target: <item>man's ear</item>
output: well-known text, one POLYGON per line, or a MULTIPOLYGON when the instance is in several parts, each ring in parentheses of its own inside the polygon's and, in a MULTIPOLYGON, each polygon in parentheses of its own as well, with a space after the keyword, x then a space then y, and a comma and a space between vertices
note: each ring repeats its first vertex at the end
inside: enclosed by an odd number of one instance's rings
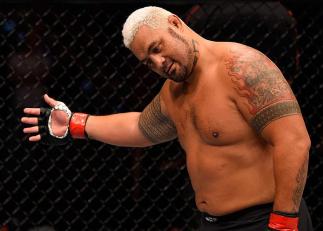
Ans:
POLYGON ((168 23, 172 26, 176 27, 177 29, 182 30, 183 26, 182 22, 178 16, 174 15, 170 15, 169 17, 168 15, 168 23))

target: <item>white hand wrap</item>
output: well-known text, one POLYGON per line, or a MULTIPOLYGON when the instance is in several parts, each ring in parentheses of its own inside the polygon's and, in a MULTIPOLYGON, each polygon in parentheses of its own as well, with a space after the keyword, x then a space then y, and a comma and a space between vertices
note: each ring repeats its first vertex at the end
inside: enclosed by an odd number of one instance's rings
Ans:
POLYGON ((48 121, 48 128, 50 135, 54 137, 59 139, 63 139, 68 135, 69 129, 69 122, 72 115, 71 111, 70 110, 64 103, 59 101, 51 110, 48 121), (67 128, 65 132, 62 136, 58 136, 53 133, 52 126, 52 112, 54 111, 57 110, 64 111, 67 115, 68 119, 67 120, 67 128))

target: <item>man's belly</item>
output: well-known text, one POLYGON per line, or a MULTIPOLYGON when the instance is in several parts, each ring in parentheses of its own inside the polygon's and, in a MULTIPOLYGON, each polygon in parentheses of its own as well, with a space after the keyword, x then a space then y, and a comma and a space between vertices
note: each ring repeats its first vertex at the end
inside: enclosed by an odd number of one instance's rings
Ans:
POLYGON ((202 212, 208 213, 212 215, 224 215, 255 205, 272 202, 274 197, 274 180, 271 156, 263 151, 255 153, 245 150, 238 150, 227 148, 216 149, 207 147, 205 148, 199 148, 200 152, 193 152, 187 153, 187 166, 193 188, 195 192, 195 199, 197 208, 202 212))

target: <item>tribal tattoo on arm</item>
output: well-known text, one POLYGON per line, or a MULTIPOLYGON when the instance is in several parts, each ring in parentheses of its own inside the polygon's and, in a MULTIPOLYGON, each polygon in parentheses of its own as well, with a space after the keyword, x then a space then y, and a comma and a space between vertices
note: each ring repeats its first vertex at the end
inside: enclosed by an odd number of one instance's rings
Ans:
POLYGON ((298 211, 299 206, 301 202, 301 200, 305 185, 307 177, 308 167, 308 160, 309 162, 308 155, 307 157, 302 164, 301 168, 298 171, 296 178, 296 182, 297 184, 295 189, 293 192, 292 198, 294 206, 293 210, 296 211, 298 211))
POLYGON ((176 128, 173 122, 166 116, 162 113, 161 109, 160 98, 159 93, 143 111, 140 116, 139 121, 139 127, 142 132, 152 143, 156 144, 168 141, 177 138, 177 133, 176 128))
POLYGON ((258 134, 263 130, 266 125, 275 120, 282 117, 294 114, 298 114, 302 113, 289 85, 276 65, 271 62, 265 55, 257 51, 252 51, 252 54, 248 54, 248 52, 242 55, 234 51, 231 51, 230 57, 226 59, 226 67, 231 80, 234 84, 235 90, 240 96, 245 98, 247 103, 245 103, 251 116, 251 124, 258 134))
MULTIPOLYGON (((289 85, 276 65, 268 59, 265 55, 258 51, 252 50, 252 53, 246 52, 242 54, 231 50, 230 57, 226 59, 226 67, 230 78, 233 83, 234 88, 245 104, 248 117, 251 125, 259 135, 265 127, 273 121, 283 117, 302 113, 296 99, 289 85)), ((308 164, 308 158, 306 158, 300 165, 295 178, 296 182, 295 186, 292 190, 293 211, 298 211, 298 209, 306 181, 308 164)))

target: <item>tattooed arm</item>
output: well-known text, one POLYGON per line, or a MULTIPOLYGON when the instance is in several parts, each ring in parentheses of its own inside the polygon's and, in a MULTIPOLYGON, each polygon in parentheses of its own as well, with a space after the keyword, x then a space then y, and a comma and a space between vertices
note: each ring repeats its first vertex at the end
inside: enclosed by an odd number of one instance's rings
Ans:
POLYGON ((135 112, 121 113, 103 116, 89 116, 86 126, 86 131, 90 137, 92 139, 118 146, 139 147, 151 146, 152 145, 168 141, 176 138, 177 136, 176 128, 172 122, 166 115, 164 111, 164 105, 158 94, 147 106, 142 112, 135 112))
POLYGON ((310 140, 301 113, 298 103, 291 89, 278 68, 263 54, 251 48, 243 46, 230 51, 226 59, 226 69, 234 89, 235 101, 244 117, 258 134, 266 141, 273 155, 275 186, 274 210, 290 213, 297 213, 305 184, 307 175, 308 155, 310 144, 310 140))

